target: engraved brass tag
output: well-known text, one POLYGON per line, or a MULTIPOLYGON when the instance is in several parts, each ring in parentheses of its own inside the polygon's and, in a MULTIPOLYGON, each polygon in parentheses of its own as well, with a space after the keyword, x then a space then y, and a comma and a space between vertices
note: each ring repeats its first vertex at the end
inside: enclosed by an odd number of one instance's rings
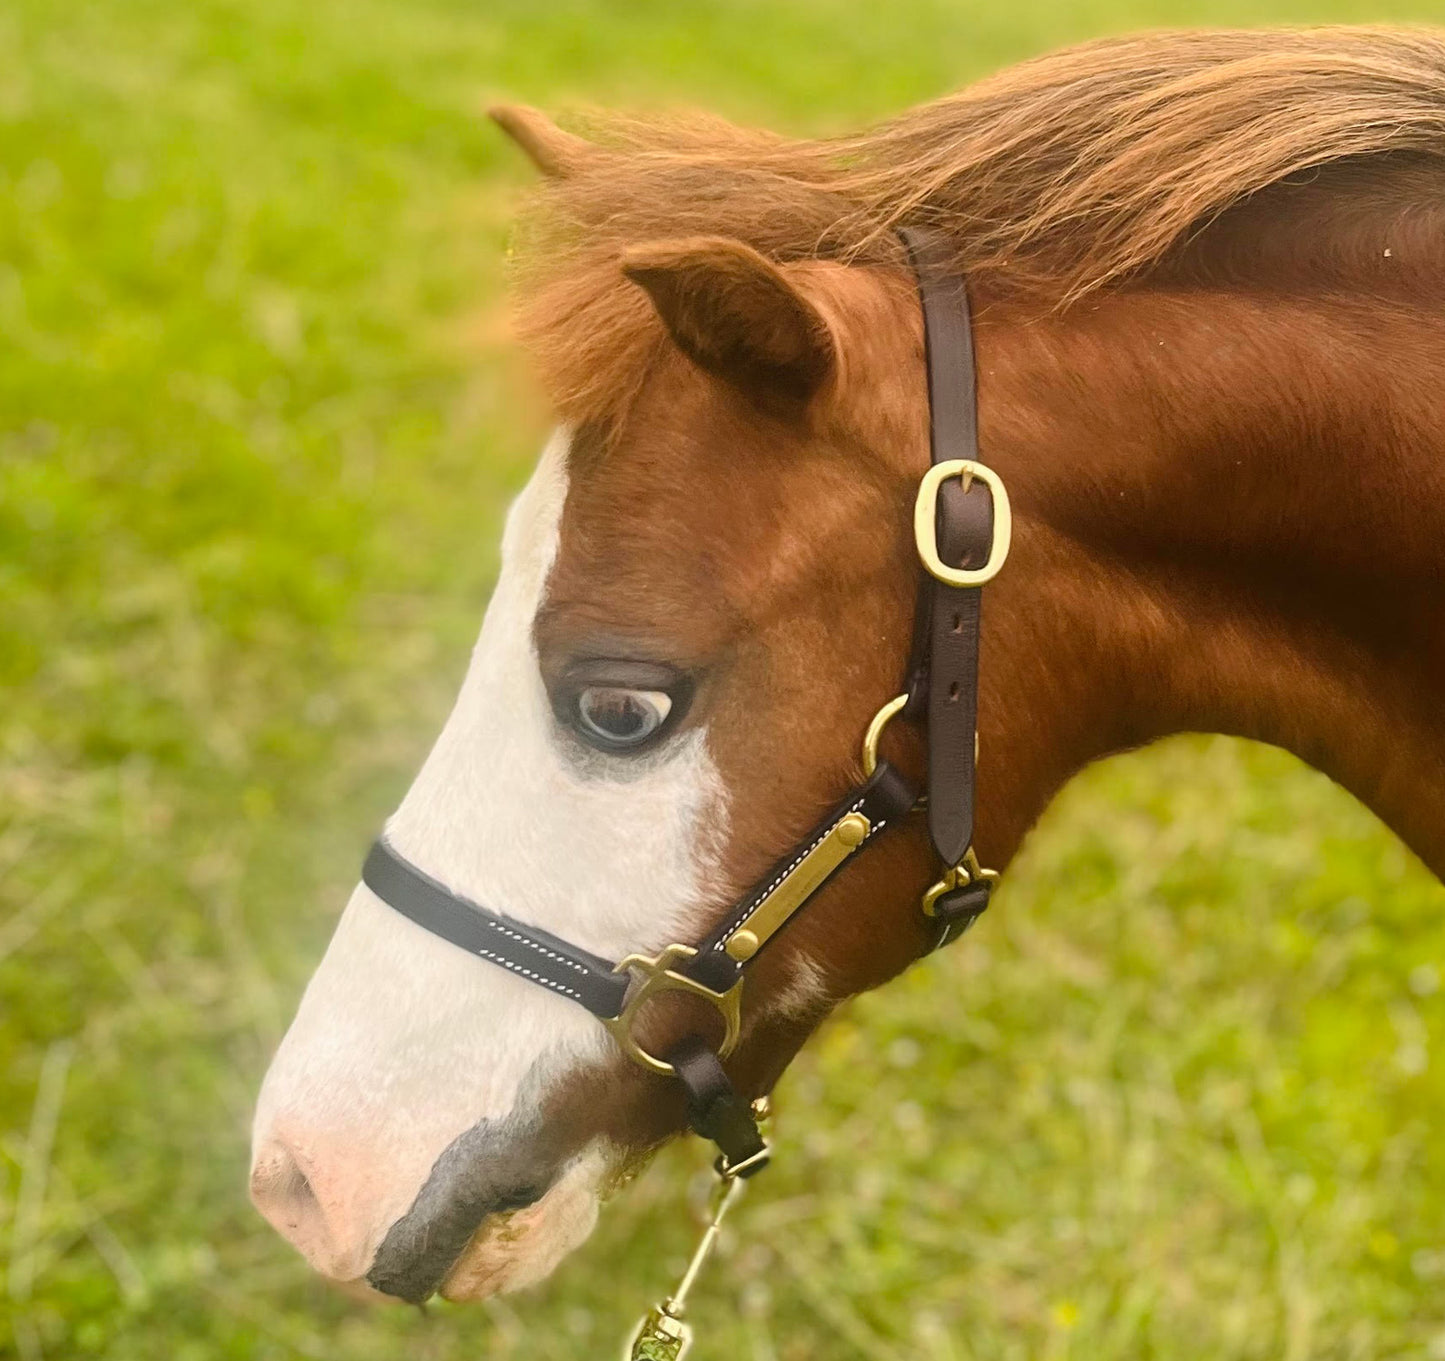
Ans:
POLYGON ((649 1311, 642 1321, 631 1342, 624 1361, 681 1361, 691 1347, 692 1335, 689 1326, 666 1312, 663 1307, 659 1306, 649 1311))
POLYGON ((740 963, 750 959, 792 916, 830 875, 862 845, 871 830, 867 817, 857 811, 843 816, 760 902, 734 932, 724 946, 727 953, 740 963))

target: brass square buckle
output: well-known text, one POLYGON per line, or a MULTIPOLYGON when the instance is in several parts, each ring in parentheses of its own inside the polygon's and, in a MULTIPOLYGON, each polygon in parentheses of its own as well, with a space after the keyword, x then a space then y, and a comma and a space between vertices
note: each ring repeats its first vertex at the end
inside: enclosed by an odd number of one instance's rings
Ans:
POLYGON ((1001 478, 984 464, 972 460, 954 459, 941 462, 930 468, 921 481, 915 502, 914 531, 917 550, 923 566, 933 577, 953 587, 980 587, 993 579, 1002 567, 1010 549, 1012 526, 1010 503, 1001 478), (938 551, 936 515, 938 498, 942 483, 953 477, 960 477, 966 491, 975 477, 984 482, 992 495, 994 516, 993 537, 988 559, 981 568, 971 569, 950 566, 942 561, 938 551))
POLYGON ((654 957, 638 954, 629 955, 616 966, 614 972, 635 971, 640 975, 637 985, 631 989, 620 1015, 603 1021, 624 1052, 643 1067, 668 1077, 675 1074, 674 1066, 643 1048, 634 1037, 632 1031, 638 1011, 648 999, 665 992, 681 992, 702 998, 714 1007, 722 1017, 725 1030, 723 1040, 717 1051, 719 1057, 727 1057, 735 1048, 740 1035, 740 1016, 741 978, 724 993, 719 993, 675 970, 674 966, 695 958, 697 949, 673 943, 654 957))

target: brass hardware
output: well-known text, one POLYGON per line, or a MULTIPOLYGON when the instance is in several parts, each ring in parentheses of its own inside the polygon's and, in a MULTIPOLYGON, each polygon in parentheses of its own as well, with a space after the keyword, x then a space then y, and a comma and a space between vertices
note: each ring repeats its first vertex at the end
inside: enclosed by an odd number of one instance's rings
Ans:
MULTIPOLYGON (((769 1151, 765 1145, 764 1152, 731 1169, 720 1158, 717 1168, 719 1180, 713 1192, 709 1220, 677 1287, 671 1295, 646 1313, 629 1340, 623 1354, 623 1361, 682 1361, 693 1341, 692 1329, 684 1318, 688 1297, 717 1241, 724 1218, 741 1195, 747 1180, 740 1174, 758 1159, 767 1157, 769 1151)), ((751 1102, 753 1115, 762 1123, 771 1116, 771 1103, 766 1095, 751 1102)))
POLYGON ((683 1319, 688 1296, 716 1243, 724 1217, 740 1195, 746 1183, 744 1179, 735 1176, 721 1178, 714 1192, 710 1220, 674 1293, 647 1313, 628 1342, 623 1361, 681 1361, 692 1343, 692 1329, 683 1319))
POLYGON ((914 533, 918 554, 926 570, 938 580, 955 587, 980 587, 995 577, 1007 558, 1011 543, 1012 520, 1009 500, 1003 482, 993 470, 974 460, 954 459, 935 464, 923 477, 916 498, 914 516, 914 533), (993 538, 987 562, 978 569, 957 568, 944 563, 939 554, 937 542, 936 508, 941 485, 951 477, 960 477, 966 491, 975 476, 984 482, 992 493, 994 518, 993 538))
POLYGON ((970 846, 959 865, 948 869, 940 880, 931 886, 922 896, 922 910, 926 916, 934 917, 937 900, 944 894, 980 881, 996 881, 999 876, 997 871, 981 868, 974 849, 970 846))
POLYGON ((752 958, 760 947, 761 942, 753 931, 740 927, 728 940, 725 948, 730 957, 739 962, 744 962, 752 958))
POLYGON ((868 818, 860 812, 849 812, 843 816, 758 904, 730 936, 724 946, 726 954, 740 962, 750 959, 778 931, 818 888, 821 883, 865 841, 871 828, 868 818))
POLYGON ((854 850, 864 842, 870 830, 870 824, 866 816, 858 812, 852 812, 839 821, 835 830, 837 838, 841 845, 850 850, 854 850))
POLYGON ((713 1005, 722 1017, 725 1028, 724 1038, 717 1051, 719 1057, 727 1057, 736 1046, 741 1031, 740 1000, 743 979, 739 980, 724 993, 719 993, 675 970, 674 966, 696 957, 696 948, 673 943, 654 957, 639 954, 629 955, 616 966, 615 972, 638 971, 641 979, 628 997, 619 1016, 603 1020, 626 1055, 650 1071, 669 1076, 675 1073, 674 1067, 641 1047, 631 1033, 639 1009, 651 997, 667 992, 680 992, 699 997, 713 1005))
POLYGON ((716 1172, 725 1181, 732 1181, 736 1179, 745 1179, 752 1170, 764 1168, 772 1159, 772 1146, 765 1141, 762 1148, 756 1153, 735 1164, 730 1163, 725 1156, 719 1156, 715 1165, 716 1172))
POLYGON ((904 693, 885 703, 878 711, 870 722, 865 734, 862 750, 862 764, 865 777, 871 778, 877 768, 878 748, 882 735, 888 724, 907 705, 908 695, 904 693))
POLYGON ((660 1305, 648 1311, 627 1345, 623 1361, 681 1361, 691 1347, 692 1331, 689 1325, 667 1312, 664 1306, 660 1305))

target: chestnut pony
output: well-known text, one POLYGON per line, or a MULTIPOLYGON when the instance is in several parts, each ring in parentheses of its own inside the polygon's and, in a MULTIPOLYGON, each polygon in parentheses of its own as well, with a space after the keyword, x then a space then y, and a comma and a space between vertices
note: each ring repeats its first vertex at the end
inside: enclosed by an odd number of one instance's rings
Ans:
MULTIPOLYGON (((1088 761, 1182 730, 1236 734, 1289 748, 1373 808, 1436 873, 1445 872, 1445 36, 1425 30, 1327 29, 1154 35, 1081 47, 1025 64, 856 137, 798 143, 707 122, 605 123, 593 144, 522 108, 496 115, 545 175, 527 247, 521 331, 555 400, 561 426, 507 520, 500 577, 456 708, 386 832, 397 851, 450 889, 610 960, 702 938, 736 897, 859 778, 859 737, 897 688, 909 647, 917 572, 910 509, 930 452, 920 309, 897 229, 924 226, 944 242, 974 301, 982 458, 1004 478, 1014 507, 1014 550, 983 612, 977 841, 983 863, 1004 867, 1054 792, 1088 761)), ((467 1299, 537 1280, 586 1235, 617 1172, 683 1124, 677 1084, 630 1064, 587 1012, 428 933, 360 887, 352 898, 264 1084, 256 1120, 252 1195, 263 1213, 328 1277, 467 1299)), ((751 973, 731 1076, 748 1096, 768 1090, 807 1036, 841 999, 888 981, 930 943, 918 896, 937 874, 919 818, 891 828, 813 901, 751 973)), ((924 755, 916 733, 895 722, 888 756, 915 776, 924 755)))

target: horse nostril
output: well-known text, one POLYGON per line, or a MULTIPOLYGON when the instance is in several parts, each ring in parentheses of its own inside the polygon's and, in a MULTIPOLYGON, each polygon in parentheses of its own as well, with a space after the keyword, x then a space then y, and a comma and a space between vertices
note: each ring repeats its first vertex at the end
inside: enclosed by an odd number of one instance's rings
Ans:
POLYGON ((363 1274, 369 1253, 369 1241, 362 1224, 333 1202, 329 1211, 300 1160, 284 1140, 272 1137, 258 1148, 250 1180, 250 1196, 258 1211, 323 1274, 337 1280, 350 1280, 363 1274))
POLYGON ((255 1160, 250 1181, 250 1193, 253 1202, 264 1217, 289 1237, 310 1218, 319 1216, 320 1208, 309 1180, 292 1153, 284 1144, 276 1142, 261 1151, 255 1160))

